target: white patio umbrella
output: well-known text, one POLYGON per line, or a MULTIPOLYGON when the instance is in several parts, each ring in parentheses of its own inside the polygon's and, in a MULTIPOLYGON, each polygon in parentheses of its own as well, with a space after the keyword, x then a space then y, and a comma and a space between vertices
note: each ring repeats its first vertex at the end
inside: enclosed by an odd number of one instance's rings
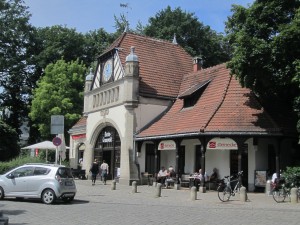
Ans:
POLYGON ((46 149, 55 150, 56 148, 56 146, 50 141, 45 141, 38 143, 28 146, 21 148, 24 149, 46 149))
MULTIPOLYGON (((56 150, 57 148, 58 147, 54 145, 53 142, 49 141, 45 141, 41 142, 31 145, 21 148, 24 149, 45 149, 46 151, 46 162, 47 160, 48 150, 56 150)), ((62 140, 62 145, 65 146, 61 148, 62 152, 64 148, 64 158, 62 159, 65 159, 65 154, 66 148, 68 148, 65 144, 64 137, 62 140)))
POLYGON ((21 148, 24 149, 45 149, 46 151, 46 161, 47 163, 48 150, 56 150, 57 147, 50 141, 44 141, 39 143, 38 143, 28 146, 21 148))

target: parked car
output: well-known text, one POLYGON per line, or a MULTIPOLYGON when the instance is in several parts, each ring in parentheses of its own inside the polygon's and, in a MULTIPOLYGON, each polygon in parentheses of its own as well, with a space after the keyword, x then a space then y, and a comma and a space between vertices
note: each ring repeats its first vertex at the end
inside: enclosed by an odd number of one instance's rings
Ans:
POLYGON ((69 202, 73 200, 76 194, 76 186, 72 174, 71 169, 62 165, 46 164, 26 164, 16 168, 0 176, 0 200, 6 197, 29 198, 39 198, 46 204, 50 204, 54 203, 57 199, 61 199, 66 202, 69 202))

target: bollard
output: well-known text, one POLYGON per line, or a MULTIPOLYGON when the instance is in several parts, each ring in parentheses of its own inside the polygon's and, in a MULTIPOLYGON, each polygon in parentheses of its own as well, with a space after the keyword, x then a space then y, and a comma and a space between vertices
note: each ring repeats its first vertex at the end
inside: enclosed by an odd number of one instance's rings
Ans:
POLYGON ((161 185, 162 187, 161 183, 158 183, 155 190, 155 197, 161 197, 161 185))
POLYGON ((116 181, 114 179, 111 184, 111 190, 116 190, 116 181))
POLYGON ((191 189, 191 191, 190 196, 192 201, 197 199, 197 189, 194 185, 191 189))
POLYGON ((199 187, 199 192, 202 193, 206 193, 206 187, 202 186, 199 187))
POLYGON ((181 186, 180 182, 179 184, 177 183, 174 184, 174 189, 176 190, 180 190, 181 186))
POLYGON ((272 194, 272 187, 271 189, 272 181, 270 180, 268 180, 266 184, 266 186, 265 191, 267 196, 271 196, 272 194))
POLYGON ((240 201, 245 202, 246 202, 247 198, 246 188, 243 186, 240 188, 240 201))
POLYGON ((292 203, 298 203, 298 197, 297 193, 298 189, 296 188, 292 188, 291 191, 291 196, 290 194, 291 202, 292 203))
POLYGON ((155 187, 157 186, 157 182, 155 181, 153 181, 152 186, 155 187))
POLYGON ((138 182, 134 181, 132 183, 132 193, 137 193, 137 183, 138 182))

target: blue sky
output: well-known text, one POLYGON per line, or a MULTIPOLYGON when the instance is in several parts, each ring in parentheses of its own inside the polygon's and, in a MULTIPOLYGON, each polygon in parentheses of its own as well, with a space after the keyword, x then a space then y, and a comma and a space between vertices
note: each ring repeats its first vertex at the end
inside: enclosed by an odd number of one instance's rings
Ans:
POLYGON ((30 22, 33 25, 37 27, 43 27, 57 25, 62 25, 70 28, 74 28, 79 32, 85 33, 89 31, 104 28, 105 31, 110 32, 115 32, 114 24, 115 26, 114 15, 118 17, 122 14, 127 15, 131 28, 135 28, 138 21, 145 25, 148 23, 148 19, 155 16, 155 14, 164 9, 169 5, 174 9, 178 7, 189 13, 194 13, 198 20, 204 24, 209 26, 214 30, 218 32, 224 32, 225 25, 224 23, 229 15, 231 15, 231 5, 236 4, 246 6, 253 3, 255 0, 24 0, 32 16, 30 22), (125 8, 120 6, 120 4, 128 4, 129 7, 125 8))

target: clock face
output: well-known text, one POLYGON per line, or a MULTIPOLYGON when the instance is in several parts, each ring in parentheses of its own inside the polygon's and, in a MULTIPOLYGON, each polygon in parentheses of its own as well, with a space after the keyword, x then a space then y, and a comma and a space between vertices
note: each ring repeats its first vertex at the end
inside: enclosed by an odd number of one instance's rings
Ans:
POLYGON ((105 82, 109 81, 112 75, 112 60, 110 59, 111 60, 107 60, 104 65, 103 72, 103 81, 105 82))

